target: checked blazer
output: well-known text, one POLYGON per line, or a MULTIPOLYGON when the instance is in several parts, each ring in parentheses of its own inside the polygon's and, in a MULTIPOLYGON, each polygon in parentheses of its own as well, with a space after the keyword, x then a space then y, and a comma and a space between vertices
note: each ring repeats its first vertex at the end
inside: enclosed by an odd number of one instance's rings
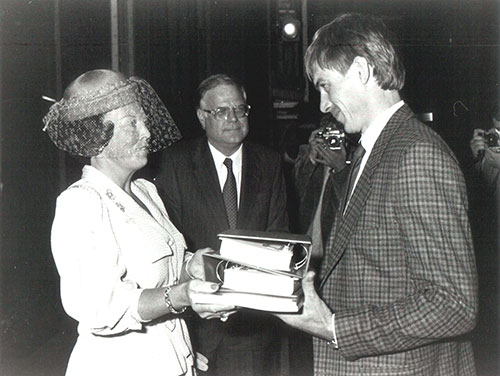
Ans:
MULTIPOLYGON (((175 144, 164 151, 159 174, 155 180, 160 195, 164 202, 171 220, 184 236, 189 250, 194 251, 201 248, 210 247, 218 251, 220 244, 217 234, 229 228, 224 202, 216 170, 206 137, 183 141, 175 144)), ((261 231, 288 231, 288 218, 286 210, 286 188, 279 154, 266 147, 245 141, 243 145, 241 187, 237 224, 237 228, 261 231)), ((241 311, 230 317, 226 324, 216 320, 190 320, 193 346, 209 358, 222 341, 234 350, 251 351, 265 348, 271 342, 277 319, 268 315, 259 315, 241 311)))
POLYGON ((404 105, 393 115, 375 143, 344 216, 339 214, 327 245, 319 293, 335 314, 335 324, 339 350, 334 349, 319 339, 314 340, 315 376, 330 375, 475 375, 475 369, 471 345, 464 335, 474 328, 477 311, 477 278, 473 248, 467 213, 468 207, 464 178, 455 156, 441 138, 428 127, 418 121, 408 106, 404 105))

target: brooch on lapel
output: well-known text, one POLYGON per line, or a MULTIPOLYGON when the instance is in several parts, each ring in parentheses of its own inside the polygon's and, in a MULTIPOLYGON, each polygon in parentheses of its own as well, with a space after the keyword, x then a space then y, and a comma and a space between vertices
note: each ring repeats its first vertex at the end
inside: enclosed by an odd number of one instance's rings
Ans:
POLYGON ((117 201, 116 202, 116 198, 112 191, 109 189, 107 190, 106 191, 106 196, 124 213, 125 213, 125 209, 124 205, 117 201))

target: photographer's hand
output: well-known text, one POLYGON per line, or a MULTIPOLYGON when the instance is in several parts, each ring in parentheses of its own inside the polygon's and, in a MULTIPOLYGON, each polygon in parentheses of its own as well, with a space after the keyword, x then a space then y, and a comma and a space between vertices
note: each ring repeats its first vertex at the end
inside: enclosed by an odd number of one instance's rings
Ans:
POLYGON ((318 154, 317 147, 315 147, 323 141, 318 138, 318 132, 320 132, 322 128, 320 128, 313 130, 308 140, 309 146, 309 159, 314 166, 318 161, 317 162, 318 154))
POLYGON ((473 133, 473 137, 470 142, 470 146, 472 153, 474 159, 480 159, 480 156, 482 150, 483 152, 486 148, 486 144, 485 140, 483 136, 485 132, 483 129, 474 129, 473 133))
POLYGON ((320 163, 327 166, 331 168, 335 171, 340 171, 345 167, 346 155, 346 151, 343 144, 339 150, 331 150, 328 146, 323 138, 318 137, 318 133, 323 129, 319 128, 312 132, 309 138, 309 145, 310 147, 309 158, 313 164, 320 163))
POLYGON ((317 154, 316 158, 316 162, 323 164, 331 168, 336 172, 341 171, 346 165, 346 151, 343 145, 340 146, 340 149, 336 150, 331 150, 324 142, 315 147, 317 154))

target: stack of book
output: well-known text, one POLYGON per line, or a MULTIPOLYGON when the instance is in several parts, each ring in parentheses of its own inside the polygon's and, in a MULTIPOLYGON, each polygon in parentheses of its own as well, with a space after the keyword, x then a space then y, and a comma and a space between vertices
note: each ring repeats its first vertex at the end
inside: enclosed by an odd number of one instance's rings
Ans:
POLYGON ((301 281, 307 270, 310 258, 309 250, 311 243, 310 236, 284 233, 237 230, 229 230, 220 234, 221 246, 218 254, 204 254, 206 280, 222 284, 220 290, 214 294, 202 294, 198 301, 204 303, 230 305, 274 312, 298 312, 303 304, 303 297, 301 289, 301 281))

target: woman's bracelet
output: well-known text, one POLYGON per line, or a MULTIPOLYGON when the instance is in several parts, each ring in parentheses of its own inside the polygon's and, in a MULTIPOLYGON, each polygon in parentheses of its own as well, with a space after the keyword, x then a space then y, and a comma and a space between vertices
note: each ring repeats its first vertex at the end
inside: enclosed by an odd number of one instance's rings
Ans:
POLYGON ((164 295, 165 303, 170 313, 175 314, 179 314, 183 313, 186 309, 186 307, 184 307, 179 310, 175 309, 172 303, 170 296, 171 286, 167 286, 165 290, 164 291, 164 295))

